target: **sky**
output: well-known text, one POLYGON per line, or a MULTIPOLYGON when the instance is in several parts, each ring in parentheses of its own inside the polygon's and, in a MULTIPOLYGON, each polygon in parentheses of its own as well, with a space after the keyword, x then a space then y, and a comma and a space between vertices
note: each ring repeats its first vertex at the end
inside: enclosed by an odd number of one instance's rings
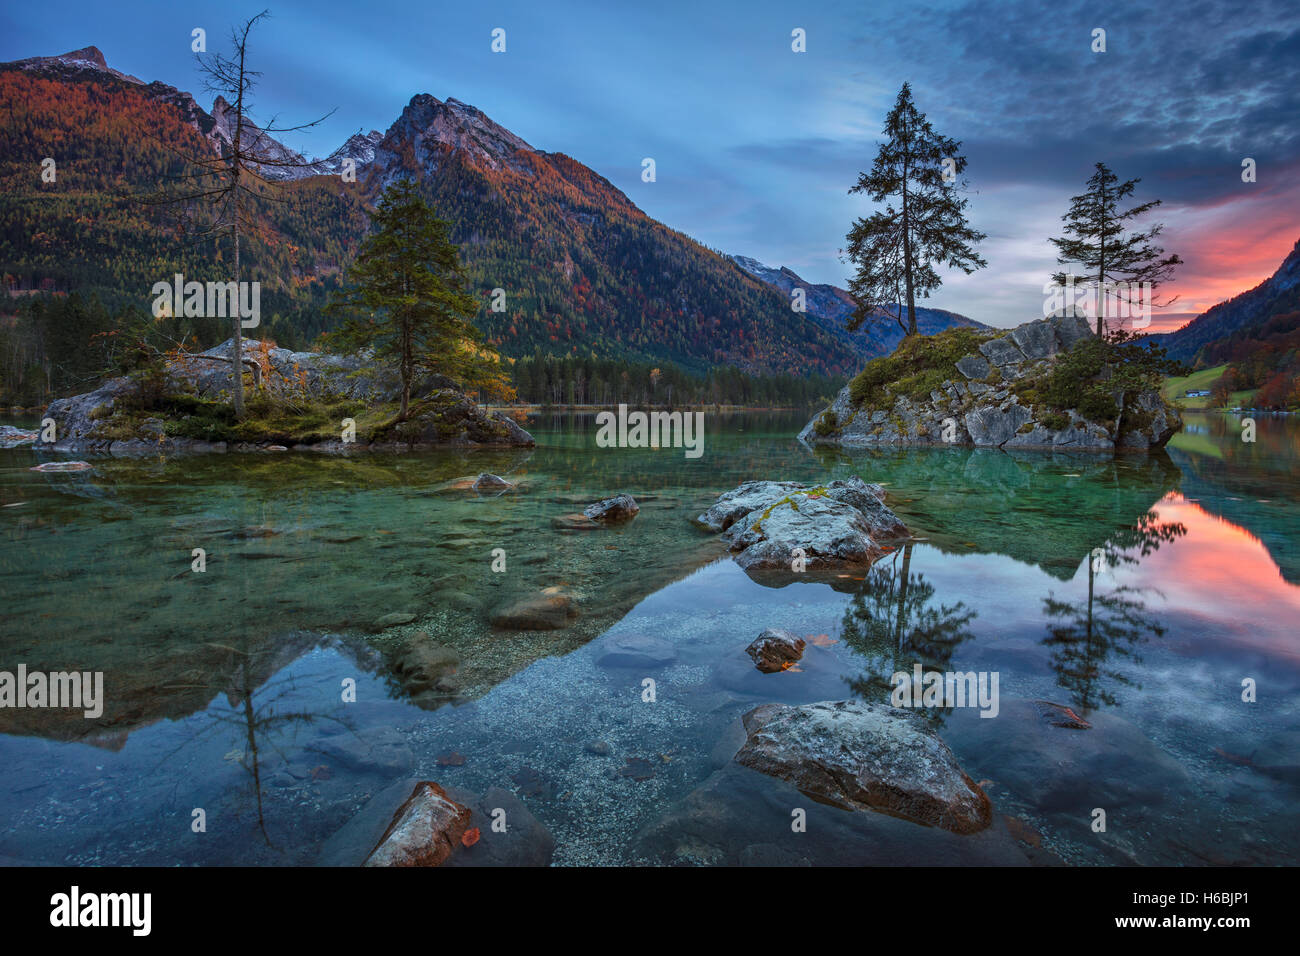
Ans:
POLYGON ((1168 329, 1271 276, 1300 236, 1300 5, 1291 0, 1093 3, 963 2, 669 2, 442 3, 269 0, 247 3, 51 2, 5 6, 0 15, 0 62, 97 45, 114 69, 188 90, 209 107, 191 51, 193 29, 205 29, 209 50, 223 48, 233 25, 269 7, 272 17, 253 32, 249 55, 261 74, 253 118, 292 126, 334 111, 319 126, 283 138, 308 155, 326 156, 354 131, 386 130, 415 93, 471 103, 538 149, 566 153, 609 179, 646 213, 712 248, 791 268, 809 281, 845 285, 854 268, 841 258, 847 231, 872 205, 847 191, 874 159, 884 118, 904 80, 936 129, 964 144, 972 226, 988 235, 978 249, 989 265, 970 276, 944 270, 944 285, 923 303, 1005 328, 1041 316, 1063 213, 1101 160, 1123 179, 1141 178, 1135 198, 1164 203, 1141 226, 1161 221, 1163 247, 1183 258, 1150 330, 1168 329), (656 181, 642 182, 642 160, 655 159, 656 181), (1255 160, 1256 182, 1242 182, 1242 160, 1255 160), (505 30, 505 53, 492 52, 492 32, 505 30), (1093 52, 1095 29, 1105 29, 1106 52, 1093 52), (791 49, 794 29, 805 31, 806 51, 791 49))

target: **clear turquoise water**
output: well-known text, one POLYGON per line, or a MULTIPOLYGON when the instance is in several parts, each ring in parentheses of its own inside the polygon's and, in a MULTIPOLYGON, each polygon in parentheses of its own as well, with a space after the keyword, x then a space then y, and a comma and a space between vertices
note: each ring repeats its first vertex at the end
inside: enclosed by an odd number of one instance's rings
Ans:
POLYGON ((1120 459, 946 448, 859 454, 807 450, 792 439, 804 415, 708 415, 704 457, 686 460, 680 449, 597 449, 590 415, 533 418, 536 450, 341 457, 299 454, 96 460, 87 474, 36 474, 32 451, 0 451, 0 560, 6 612, 0 624, 0 669, 104 671, 108 703, 99 721, 56 710, 0 710, 0 858, 10 864, 309 864, 373 795, 412 775, 480 793, 494 786, 514 792, 556 839, 555 863, 1295 863, 1299 859, 1300 569, 1296 471, 1300 434, 1294 419, 1260 419, 1257 443, 1241 443, 1233 418, 1193 415, 1166 457, 1120 459), (732 762, 741 715, 761 702, 884 697, 888 674, 916 663, 947 670, 997 671, 1003 709, 996 720, 962 709, 934 715, 944 740, 993 800, 999 819, 988 832, 966 839, 877 813, 836 811, 732 762), (750 579, 689 519, 740 481, 761 478, 819 481, 853 474, 881 483, 918 540, 862 575, 769 588, 750 579), (521 633, 489 626, 493 611, 553 587, 574 596, 581 613, 560 630, 521 633), (564 535, 551 520, 621 490, 643 502, 640 515, 624 528, 564 535), (799 670, 760 675, 743 650, 766 626, 813 637, 799 670), (600 659, 610 643, 630 634, 668 641, 672 660, 623 668, 600 659), (1071 707, 1094 725, 1090 731, 1045 730, 1030 702, 1038 698, 1071 707), (500 498, 480 498, 457 482, 484 470, 508 476, 519 487, 500 498), (407 661, 435 647, 445 663, 437 683, 412 680, 407 661), (377 620, 398 611, 413 622, 376 632, 377 620), (808 832, 790 832, 791 808, 807 809, 808 832), (190 831, 194 808, 206 810, 208 833, 190 831), (202 547, 208 570, 191 572, 192 549, 202 547), (644 678, 656 680, 656 702, 641 701, 644 678), (1258 685, 1254 704, 1240 700, 1245 678, 1258 685), (341 700, 344 679, 356 681, 357 702, 341 700), (1095 808, 1106 810, 1106 833, 1091 829, 1095 808), (491 570, 495 548, 505 549, 506 572, 491 570), (1092 574, 1088 555, 1101 548, 1105 567, 1092 574))

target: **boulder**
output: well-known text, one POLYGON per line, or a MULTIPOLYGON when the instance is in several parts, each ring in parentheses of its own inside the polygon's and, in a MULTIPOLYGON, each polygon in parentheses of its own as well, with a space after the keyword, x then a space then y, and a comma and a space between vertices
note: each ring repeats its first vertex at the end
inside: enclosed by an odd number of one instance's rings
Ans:
POLYGON ((1017 364, 1025 361, 1026 356, 1009 337, 1000 337, 984 342, 979 346, 979 350, 988 360, 992 365, 1003 366, 1017 364))
POLYGON ((595 521, 605 523, 612 523, 630 520, 639 512, 639 506, 630 494, 620 494, 613 497, 607 498, 587 506, 583 512, 584 516, 595 521))
POLYGON ((789 631, 769 628, 761 633, 745 650, 754 661, 757 669, 765 673, 779 672, 787 669, 801 658, 806 645, 803 639, 789 631))
POLYGON ((393 867, 438 866, 448 859, 459 845, 471 821, 471 810, 451 799, 440 785, 429 781, 423 781, 417 784, 411 795, 395 814, 388 828, 363 865, 368 867, 389 866, 393 867))
MULTIPOLYGON (((968 355, 956 362, 956 368, 967 378, 973 380, 982 380, 990 374, 992 368, 987 360, 982 356, 968 355)), ((883 412, 881 418, 882 422, 884 418, 883 412)))
POLYGON ((1017 403, 1004 406, 987 405, 975 408, 964 416, 963 422, 972 442, 977 445, 1001 446, 1015 438, 1021 426, 1031 421, 1033 416, 1031 410, 1017 403))
POLYGON ((856 701, 828 701, 796 706, 769 704, 760 706, 743 716, 747 739, 734 758, 737 763, 785 780, 818 799, 847 810, 866 809, 877 810, 957 833, 968 834, 988 828, 992 821, 992 805, 982 790, 964 771, 928 721, 914 712, 856 701))
POLYGON ((1010 332, 1009 338, 1026 358, 1032 361, 1046 359, 1056 354, 1059 348, 1054 328, 1046 319, 1023 324, 1010 332))
MULTIPOLYGON (((451 849, 441 864, 446 867, 479 866, 548 866, 556 846, 553 837, 516 796, 498 787, 490 787, 481 795, 453 786, 441 786, 441 791, 450 802, 470 811, 468 826, 461 829, 459 818, 446 834, 451 849), (492 830, 493 818, 501 818, 497 810, 504 811, 507 824, 504 833, 492 830), (470 838, 468 847, 464 834, 476 829, 480 832, 478 840, 470 838), (460 837, 450 839, 458 828, 460 837)), ((377 793, 331 837, 322 844, 317 866, 356 866, 366 861, 378 848, 400 810, 406 807, 412 794, 428 782, 403 777, 377 793)), ((435 847, 442 848, 448 844, 438 839, 435 847)))
POLYGON ((716 505, 696 520, 705 527, 728 522, 723 539, 736 555, 737 564, 746 569, 794 572, 796 558, 802 556, 805 571, 820 571, 872 563, 886 552, 877 539, 906 536, 907 528, 881 500, 879 486, 872 486, 856 478, 814 488, 786 483, 769 483, 763 490, 742 488, 721 497, 716 505), (742 517, 734 518, 735 503, 722 501, 739 492, 745 507, 754 506, 742 517))

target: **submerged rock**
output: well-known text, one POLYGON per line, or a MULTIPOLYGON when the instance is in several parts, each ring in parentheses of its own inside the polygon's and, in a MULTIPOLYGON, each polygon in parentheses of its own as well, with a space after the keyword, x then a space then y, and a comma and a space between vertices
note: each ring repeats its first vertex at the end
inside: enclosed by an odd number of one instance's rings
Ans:
POLYGON ((572 619, 579 615, 579 608, 573 596, 561 592, 555 593, 543 592, 521 600, 493 614, 489 620, 493 627, 514 630, 553 630, 567 627, 572 619))
POLYGON ((577 531, 590 531, 599 530, 605 526, 583 514, 572 513, 557 517, 552 519, 552 527, 564 533, 569 533, 577 531))
POLYGON ((954 756, 925 719, 911 712, 855 701, 829 701, 796 706, 769 704, 755 708, 743 717, 748 738, 734 758, 739 764, 786 780, 818 799, 846 809, 873 809, 963 834, 984 830, 992 821, 992 806, 983 791, 959 766, 954 756))
POLYGON ((1041 718, 1052 726, 1068 729, 1077 729, 1082 730, 1091 729, 1092 725, 1078 715, 1069 707, 1042 700, 1037 700, 1033 702, 1037 708, 1041 718))
POLYGON ((695 520, 707 530, 724 530, 724 540, 745 570, 796 572, 798 558, 802 560, 802 570, 811 572, 872 563, 886 552, 879 541, 908 535, 907 526, 883 503, 884 489, 855 477, 815 487, 789 482, 748 482, 721 496, 711 508, 695 520))
POLYGON ((376 620, 374 626, 374 630, 383 630, 392 627, 404 625, 415 621, 415 615, 408 612, 392 612, 381 617, 376 620))
POLYGON ((388 829, 363 865, 370 867, 381 866, 404 867, 441 865, 454 851, 471 822, 471 810, 451 799, 440 785, 429 781, 421 781, 415 788, 408 800, 398 809, 388 829))
POLYGON ((801 658, 806 645, 804 640, 791 632, 779 629, 766 629, 749 646, 746 650, 755 663, 757 669, 765 673, 779 672, 787 669, 801 658))
POLYGON ((639 506, 632 496, 627 494, 621 494, 602 500, 587 506, 583 512, 584 516, 595 521, 609 523, 627 521, 634 517, 639 511, 639 506))
POLYGON ((597 662, 600 666, 607 667, 655 669, 663 667, 677 660, 676 647, 669 641, 661 637, 641 634, 623 634, 608 638, 604 644, 597 662))
POLYGON ((478 476, 471 486, 475 492, 484 493, 500 493, 515 487, 512 483, 496 475, 488 473, 483 473, 478 476))

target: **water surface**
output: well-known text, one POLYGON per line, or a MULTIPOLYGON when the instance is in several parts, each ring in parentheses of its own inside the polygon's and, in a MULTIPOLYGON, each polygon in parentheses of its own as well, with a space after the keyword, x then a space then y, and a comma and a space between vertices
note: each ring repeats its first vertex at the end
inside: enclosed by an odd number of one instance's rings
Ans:
POLYGON ((1293 418, 1261 418, 1253 445, 1230 415, 1192 416, 1165 456, 1121 458, 950 448, 851 453, 807 449, 792 438, 806 415, 708 415, 704 457, 688 460, 680 449, 598 449, 593 416, 534 416, 537 449, 334 457, 307 453, 94 459, 91 473, 36 474, 34 451, 0 451, 0 561, 7 610, 0 624, 0 669, 104 671, 108 703, 98 721, 67 710, 0 710, 0 858, 11 864, 309 864, 321 861, 369 799, 416 775, 476 793, 507 790, 555 837, 555 863, 750 863, 1261 864, 1297 862, 1300 649, 1294 623, 1300 615, 1300 514, 1295 505, 1300 433, 1293 418), (995 720, 961 709, 929 715, 963 766, 995 802, 996 826, 966 839, 888 816, 823 807, 782 782, 732 764, 742 714, 764 701, 887 700, 889 674, 913 667, 998 672, 1002 710, 995 720), (757 478, 821 481, 854 474, 882 483, 916 537, 865 573, 774 588, 751 580, 691 518, 740 481, 757 478), (491 627, 494 611, 550 593, 570 594, 580 612, 559 630, 519 631, 491 627), (760 675, 743 650, 764 627, 787 627, 810 639, 799 670, 760 675), (553 521, 605 495, 628 491, 643 505, 624 528, 565 534, 553 521), (1045 730, 1033 700, 1067 705, 1094 725, 1086 731, 1045 730), (518 488, 497 498, 476 496, 462 480, 485 470, 507 476, 518 488), (605 656, 629 636, 670 647, 653 662, 605 656), (808 832, 791 833, 791 809, 807 810, 808 832), (194 809, 206 812, 207 833, 192 832, 194 809), (413 615, 411 623, 380 629, 390 614, 413 615), (1256 702, 1242 702, 1245 679, 1257 684, 1256 702), (1107 831, 1093 832, 1096 808, 1106 810, 1107 831), (204 549, 206 571, 193 572, 194 548, 204 549), (656 701, 642 701, 645 679, 655 680, 656 701))

